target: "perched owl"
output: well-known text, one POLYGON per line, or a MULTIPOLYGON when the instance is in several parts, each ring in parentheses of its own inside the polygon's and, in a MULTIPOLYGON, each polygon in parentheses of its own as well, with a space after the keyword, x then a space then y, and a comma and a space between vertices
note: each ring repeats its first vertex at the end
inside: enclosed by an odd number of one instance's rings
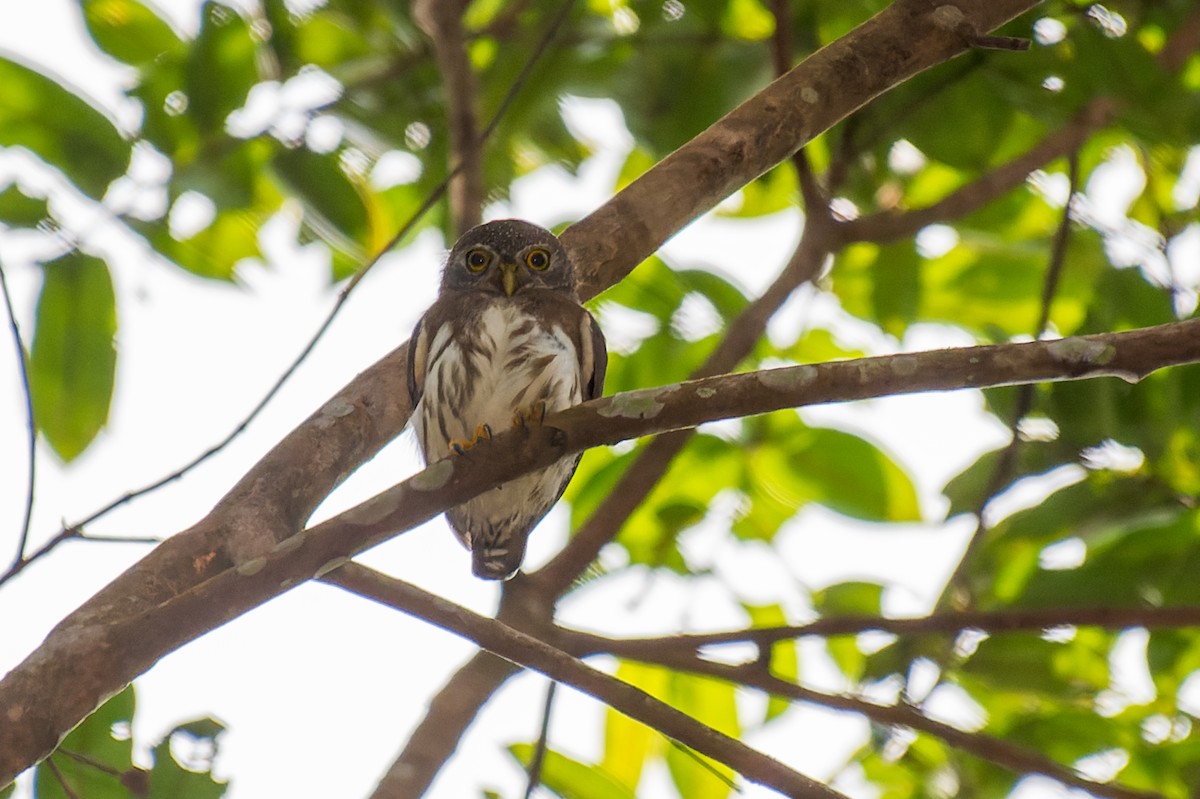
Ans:
MULTIPOLYGON (((511 426, 540 422, 544 415, 602 395, 607 359, 605 340, 595 320, 579 303, 573 266, 557 238, 550 231, 521 220, 498 220, 475 227, 462 236, 448 255, 437 300, 419 321, 409 343, 408 386, 414 405, 412 424, 427 463, 463 451, 511 426)), ((522 564, 529 533, 560 497, 578 465, 579 456, 569 456, 546 468, 515 479, 447 511, 448 522, 472 555, 473 574, 484 579, 509 580, 522 564)))

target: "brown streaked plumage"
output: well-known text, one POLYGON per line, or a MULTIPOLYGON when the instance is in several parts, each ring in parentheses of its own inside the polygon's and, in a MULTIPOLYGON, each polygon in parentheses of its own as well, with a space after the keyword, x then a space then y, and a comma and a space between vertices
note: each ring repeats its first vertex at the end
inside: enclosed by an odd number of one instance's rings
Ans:
MULTIPOLYGON (((512 426, 515 417, 532 418, 598 397, 602 394, 607 358, 604 338, 594 319, 578 302, 573 266, 553 233, 521 220, 499 220, 472 228, 455 244, 446 262, 439 297, 419 321, 409 344, 408 385, 414 404, 413 427, 426 461, 434 461, 474 445, 479 439, 512 426)), ((472 552, 473 572, 484 579, 509 579, 521 566, 529 533, 560 497, 580 460, 572 455, 544 469, 517 478, 448 511, 447 518, 460 540, 472 552)))

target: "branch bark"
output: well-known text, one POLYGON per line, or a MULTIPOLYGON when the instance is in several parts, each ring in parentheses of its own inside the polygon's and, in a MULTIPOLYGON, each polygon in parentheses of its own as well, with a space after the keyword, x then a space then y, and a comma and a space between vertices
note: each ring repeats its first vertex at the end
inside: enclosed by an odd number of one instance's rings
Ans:
POLYGON ((449 183, 449 203, 454 227, 459 235, 480 223, 484 196, 483 155, 475 105, 478 94, 478 84, 468 56, 462 18, 466 3, 461 0, 415 0, 413 7, 414 18, 432 42, 435 56, 442 77, 449 135, 450 169, 457 169, 449 183))
POLYGON ((809 636, 829 637, 855 635, 870 631, 906 636, 934 634, 955 634, 968 630, 993 634, 1022 631, 1042 631, 1064 626, 1088 626, 1114 630, 1133 628, 1164 629, 1200 626, 1200 608, 1189 606, 1173 607, 1077 607, 988 611, 950 611, 912 618, 891 618, 876 616, 829 616, 805 624, 630 639, 602 638, 588 632, 573 640, 576 631, 559 628, 559 643, 569 651, 582 655, 602 652, 633 659, 642 659, 653 655, 696 654, 701 648, 750 642, 763 649, 779 641, 809 636))
MULTIPOLYGON (((404 345, 357 377, 278 444, 236 484, 203 521, 171 538, 113 581, 53 629, 44 643, 0 683, 0 786, 51 751, 63 735, 109 696, 174 648, 274 594, 345 557, 346 547, 332 547, 338 554, 323 560, 326 537, 297 534, 317 504, 337 485, 402 430, 411 409, 404 382, 404 345)), ((562 235, 582 275, 582 295, 588 297, 619 280, 677 230, 878 94, 920 71, 955 56, 969 45, 962 26, 983 34, 1035 5, 1037 0, 956 0, 935 6, 925 0, 898 0, 874 18, 817 53, 726 116, 562 235)), ((443 494, 409 486, 400 495, 425 499, 443 494)), ((414 508, 430 516, 441 510, 424 501, 414 508)), ((372 536, 357 539, 364 547, 372 536)))
POLYGON ((750 780, 773 788, 794 799, 847 799, 843 795, 822 784, 804 776, 741 742, 703 724, 639 689, 591 667, 534 636, 511 627, 498 620, 487 618, 402 582, 352 563, 327 576, 325 580, 391 607, 423 607, 440 617, 454 619, 443 628, 511 661, 532 669, 600 700, 622 713, 651 727, 696 751, 726 764, 750 780))

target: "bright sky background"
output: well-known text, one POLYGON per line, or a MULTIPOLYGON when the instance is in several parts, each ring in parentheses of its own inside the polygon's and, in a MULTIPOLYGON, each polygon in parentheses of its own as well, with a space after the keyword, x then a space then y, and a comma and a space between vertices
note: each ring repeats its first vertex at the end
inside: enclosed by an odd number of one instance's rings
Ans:
MULTIPOLYGON (((321 584, 302 586, 168 656, 137 681, 139 709, 135 738, 143 754, 173 724, 210 713, 230 726, 221 743, 218 773, 233 780, 230 799, 270 796, 351 797, 366 795, 422 715, 427 701, 473 649, 449 634, 321 584)), ((120 322, 117 390, 109 426, 80 461, 66 468, 41 447, 32 546, 111 500, 176 468, 232 430, 303 347, 335 300, 322 250, 294 246, 294 223, 282 218, 262 235, 269 263, 243 263, 237 287, 203 280, 146 259, 135 243, 105 237, 100 243, 117 255, 114 273, 120 322)), ((635 572, 584 589, 563 603, 561 619, 619 635, 721 628, 745 623, 733 599, 784 602, 797 622, 807 617, 805 592, 847 579, 889 580, 888 611, 909 614, 928 610, 972 527, 968 520, 885 534, 814 508, 804 513, 779 536, 786 563, 725 540, 718 525, 704 525, 687 535, 683 548, 697 563, 714 563, 721 578, 684 583, 673 576, 635 572)), ((443 244, 427 234, 402 253, 388 257, 369 275, 318 349, 266 412, 235 444, 187 478, 111 514, 90 528, 92 534, 169 536, 199 519, 266 450, 359 372, 405 339, 418 316, 434 297, 443 244)), ((927 519, 938 520, 945 508, 937 490, 982 451, 1005 441, 1005 430, 982 415, 979 394, 964 392, 890 399, 803 412, 808 421, 867 430, 916 477, 927 519)), ((0 672, 20 662, 62 617, 148 551, 145 545, 69 543, 0 590, 0 672)), ((22 3, 0 2, 0 48, 46 63, 121 119, 137 119, 119 92, 123 72, 94 51, 69 0, 22 3)), ((535 739, 546 680, 526 674, 492 700, 430 793, 435 797, 474 796, 484 787, 519 796, 524 777, 501 746, 535 739)), ((489 209, 488 217, 518 215, 548 225, 580 217, 605 201, 630 141, 614 105, 571 100, 571 120, 595 140, 596 153, 577 180, 549 169, 516 184, 511 206, 489 209)), ((705 218, 663 249, 676 265, 713 266, 755 293, 773 278, 798 237, 799 219, 791 213, 751 223, 705 218)), ((471 577, 468 558, 439 519, 371 551, 364 562, 484 613, 494 612, 498 587, 471 577)), ((748 742, 822 779, 863 739, 867 725, 851 716, 800 706, 748 742)), ((0 563, 14 555, 25 489, 23 404, 13 347, 5 334, 0 363, 0 563)), ((602 705, 568 690, 558 692, 550 746, 587 761, 601 758, 602 705)), ((326 517, 409 475, 420 466, 407 432, 342 487, 317 514, 326 517)), ((23 333, 30 336, 40 271, 28 261, 27 244, 0 233, 0 247, 23 333)), ((843 323, 847 343, 879 352, 970 344, 966 337, 941 327, 918 328, 903 343, 890 342, 861 324, 843 323)), ((830 298, 802 291, 772 325, 777 334, 838 314, 830 298)), ((565 514, 560 507, 533 535, 527 564, 537 567, 566 540, 565 514)), ((803 646, 804 678, 819 687, 840 689, 817 646, 803 646)), ((0 152, 0 188, 16 176, 32 187, 46 182, 0 152)), ((1027 780, 1018 792, 1023 799, 1067 795, 1044 780, 1027 780)), ((196 27, 192 0, 164 3, 185 31, 196 27)), ((644 779, 642 796, 671 796, 664 769, 644 779)), ((871 796, 852 781, 837 786, 856 796, 871 796)), ((748 786, 745 799, 775 794, 748 786)))

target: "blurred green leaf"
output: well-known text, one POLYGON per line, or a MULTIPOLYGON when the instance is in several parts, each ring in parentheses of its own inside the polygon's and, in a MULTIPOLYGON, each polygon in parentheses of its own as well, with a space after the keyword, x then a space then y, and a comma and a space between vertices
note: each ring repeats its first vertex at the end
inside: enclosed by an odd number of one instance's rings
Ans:
MULTIPOLYGON (((586 764, 548 748, 544 754, 541 773, 541 786, 563 799, 635 799, 636 795, 598 766, 586 764)), ((508 747, 510 753, 523 767, 527 767, 535 750, 533 744, 513 744, 508 747)))
POLYGON ((40 799, 70 799, 75 796, 102 799, 127 799, 128 795, 118 776, 131 768, 133 747, 130 728, 135 710, 134 688, 128 687, 105 703, 65 737, 51 759, 72 793, 65 790, 51 769, 43 765, 36 768, 34 776, 34 794, 40 799), (68 751, 85 759, 71 757, 68 751), (98 768, 87 761, 102 764, 98 768))
POLYGON ((15 184, 11 184, 0 193, 0 223, 12 227, 35 228, 47 218, 49 214, 45 198, 33 198, 26 195, 15 184))
MULTIPOLYGON (((645 725, 609 707, 605 712, 604 739, 604 754, 600 767, 622 785, 632 797, 636 794, 645 762, 661 754, 665 743, 661 735, 645 725)), ((669 671, 661 667, 621 659, 615 675, 619 679, 642 690, 656 698, 666 700, 669 687, 669 671)))
POLYGON ((118 60, 133 65, 143 65, 151 63, 163 53, 181 47, 182 43, 169 24, 149 7, 136 0, 81 0, 82 9, 89 34, 101 49, 118 60))
MULTIPOLYGON (((770 658, 770 671, 772 675, 790 683, 799 683, 799 662, 797 641, 793 638, 775 642, 771 647, 770 658)), ((777 604, 763 605, 752 605, 743 603, 742 607, 750 617, 752 628, 775 627, 787 625, 788 619, 781 605, 777 604)), ((763 723, 771 721, 784 713, 791 705, 790 700, 771 694, 767 699, 767 705, 763 723)))
POLYGON ((737 484, 749 501, 749 507, 734 525, 734 532, 741 537, 771 539, 780 525, 808 502, 817 502, 846 515, 870 521, 915 521, 921 518, 915 489, 909 477, 886 454, 864 439, 838 430, 808 427, 791 411, 745 420, 746 434, 740 464, 743 473, 737 484))
POLYGON ((302 199, 305 205, 305 223, 327 244, 360 258, 375 243, 372 233, 372 222, 368 205, 371 201, 363 187, 347 175, 334 155, 318 155, 305 148, 281 151, 274 160, 274 167, 285 185, 302 199))
MULTIPOLYGON (((672 672, 669 679, 669 704, 706 725, 735 739, 740 738, 741 730, 738 718, 733 684, 702 676, 672 672)), ((673 780, 681 795, 693 799, 724 799, 729 796, 735 773, 725 765, 692 751, 685 752, 677 745, 667 749, 667 764, 673 780)))
POLYGON ((64 461, 71 461, 88 446, 107 421, 113 391, 116 357, 114 341, 117 325, 114 290, 107 266, 100 260, 75 251, 43 267, 44 279, 36 310, 36 325, 29 363, 30 388, 37 425, 49 444, 64 461))
POLYGON ((243 105, 250 89, 259 79, 256 61, 256 47, 249 25, 233 7, 209 0, 201 8, 201 29, 189 52, 185 73, 185 88, 188 116, 195 121, 202 136, 223 131, 227 115, 243 105))
POLYGON ((125 172, 130 159, 131 147, 110 119, 83 99, 59 78, 43 74, 0 57, 0 84, 4 89, 0 94, 0 145, 25 147, 60 170, 85 193, 99 199, 110 183, 125 172))
POLYGON ((153 748, 154 764, 149 776, 149 799, 217 799, 224 795, 229 783, 215 780, 212 774, 213 761, 217 751, 217 738, 225 731, 225 726, 211 718, 193 720, 178 726, 166 735, 160 743, 153 748), (175 745, 183 745, 183 738, 192 748, 200 750, 199 758, 189 758, 185 764, 176 758, 175 745))

